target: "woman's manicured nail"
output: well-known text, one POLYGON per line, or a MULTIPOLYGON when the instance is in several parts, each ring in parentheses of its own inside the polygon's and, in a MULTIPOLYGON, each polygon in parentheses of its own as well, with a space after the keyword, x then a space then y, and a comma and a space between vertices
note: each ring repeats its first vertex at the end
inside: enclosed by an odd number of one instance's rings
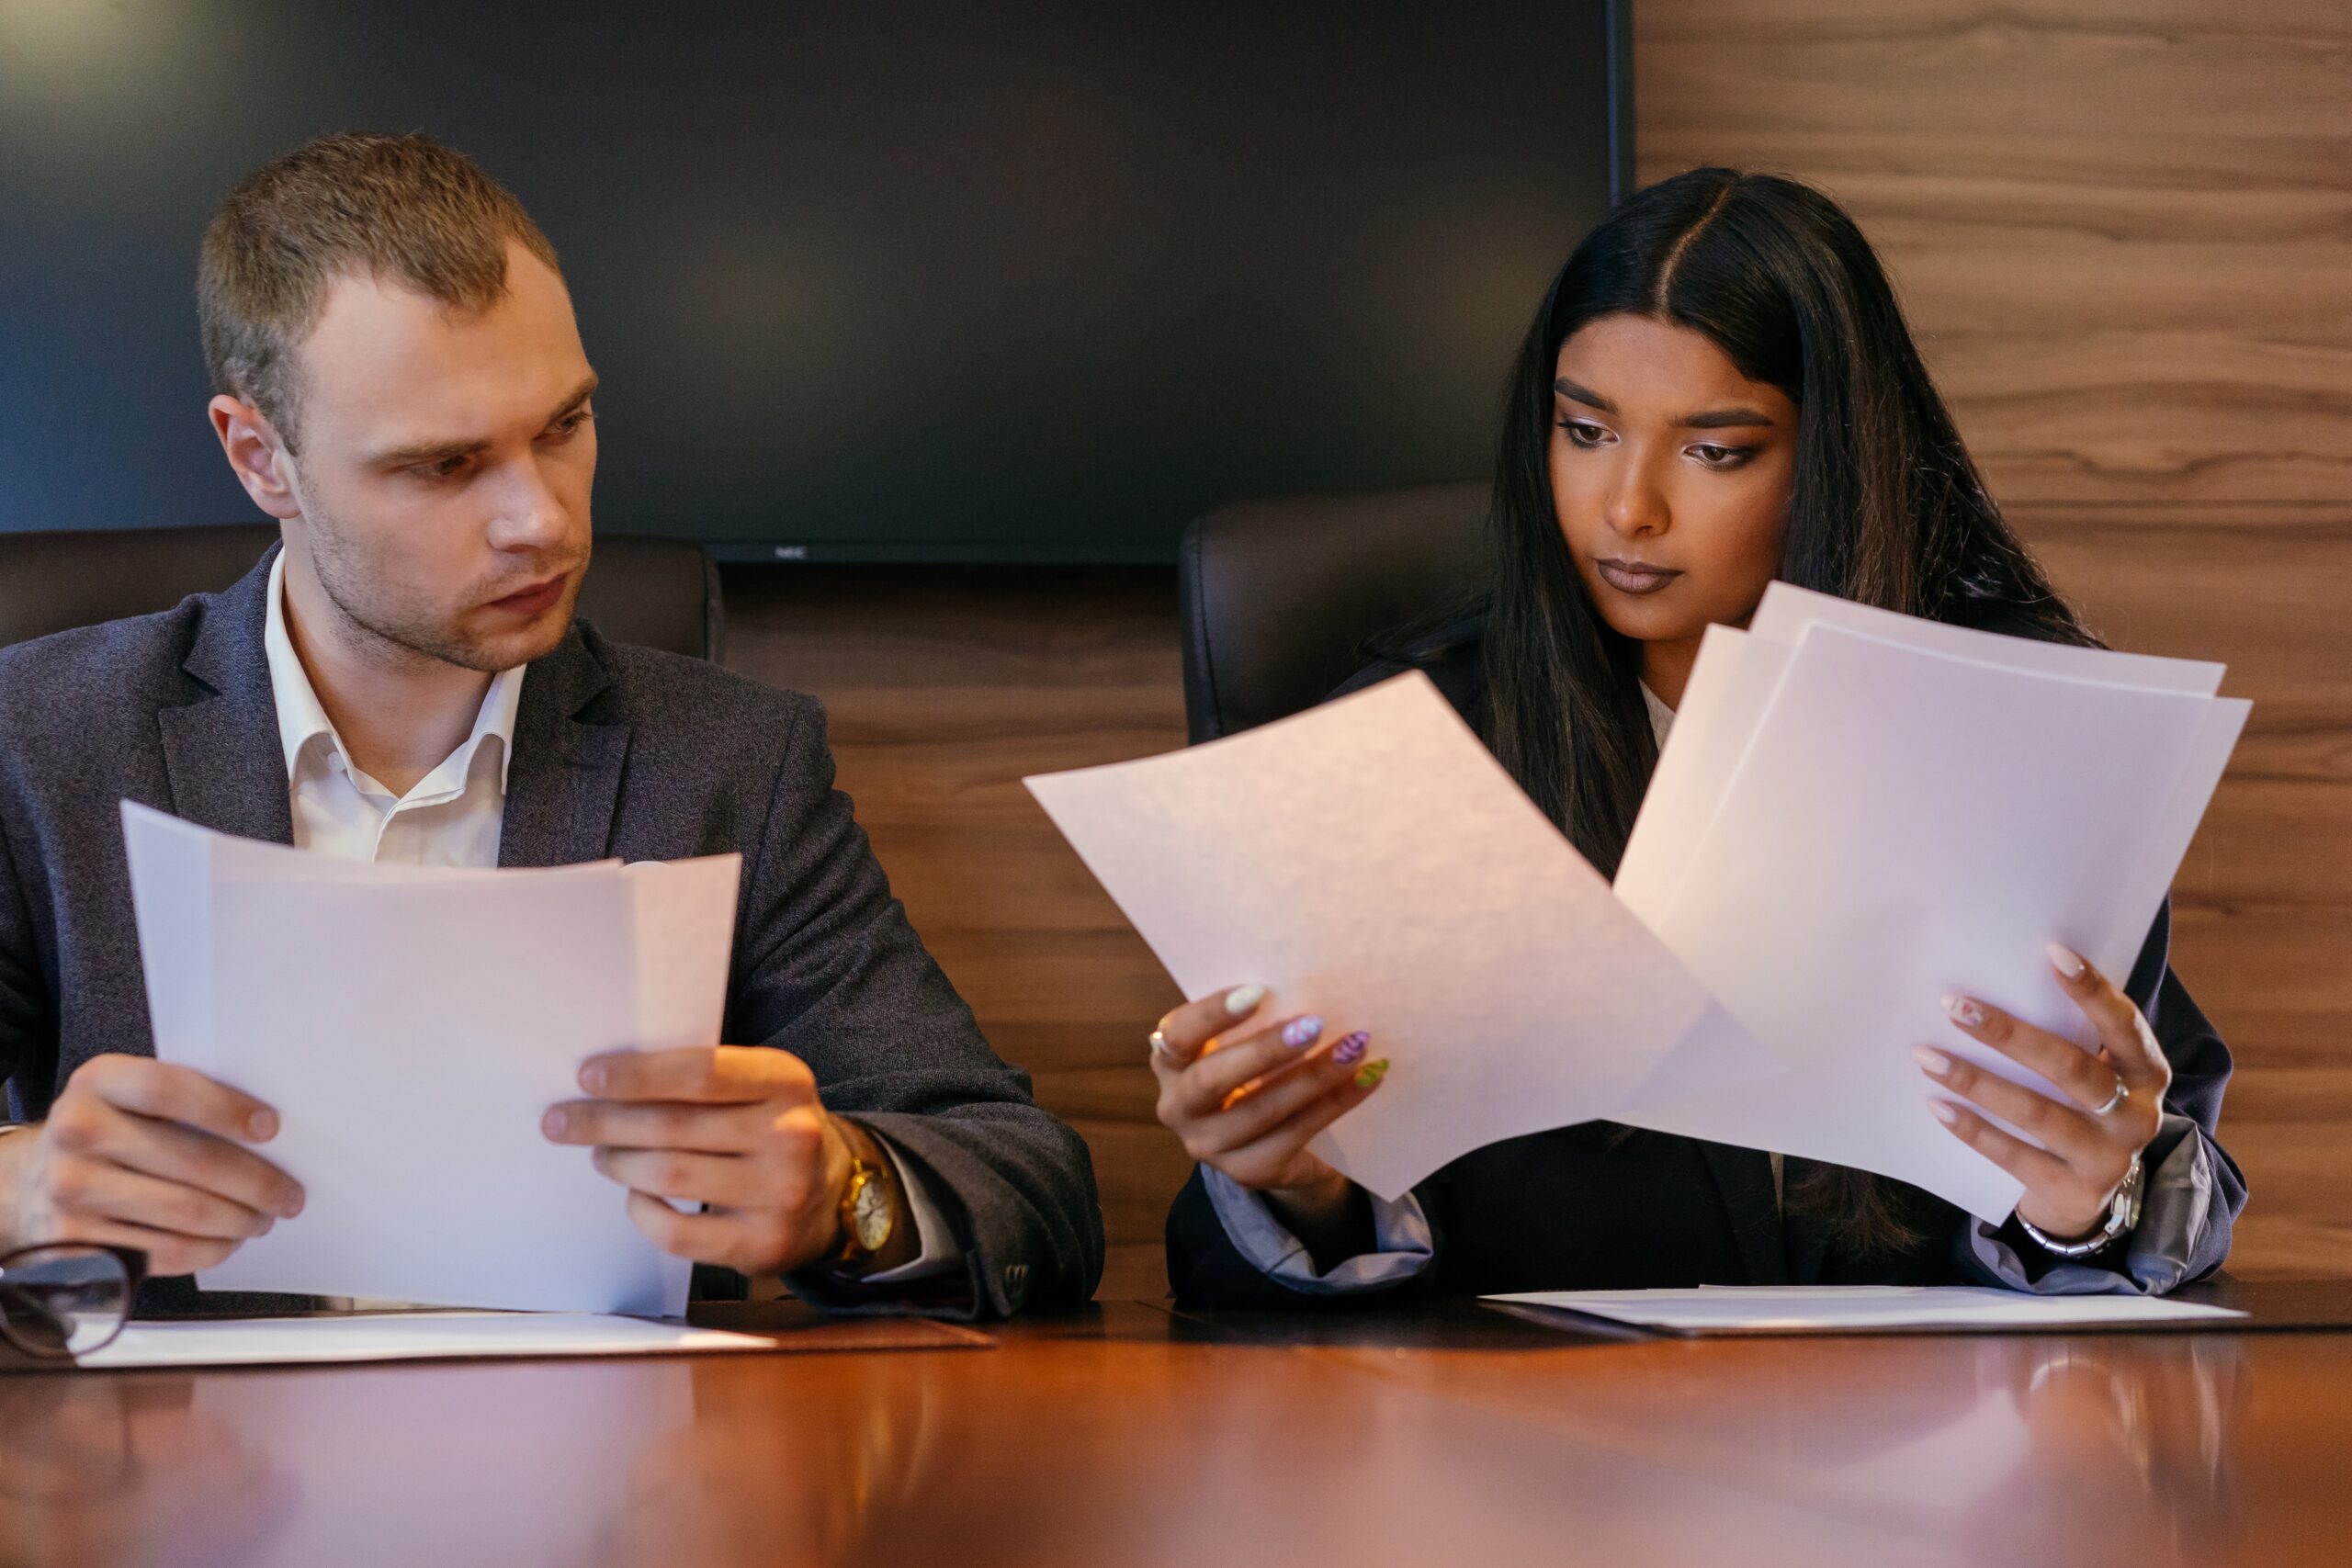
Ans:
POLYGON ((2045 949, 2050 961, 2061 976, 2068 980, 2080 979, 2086 966, 2086 961, 2072 950, 2061 944, 2052 943, 2045 949))
POLYGON ((248 1117, 246 1124, 249 1137, 254 1142, 266 1141, 274 1137, 278 1129, 278 1121, 274 1111, 266 1108, 254 1111, 248 1117))
POLYGON ((592 1063, 582 1067, 577 1077, 583 1090, 591 1094, 600 1093, 607 1083, 607 1070, 603 1065, 592 1063))
POLYGON ((1944 998, 1945 1009, 1953 1021, 1964 1027, 1973 1028, 1981 1026, 1984 1021, 1984 1010, 1975 1000, 1962 996, 1954 996, 1944 998))
POLYGON ((566 1129, 567 1120, 566 1112, 561 1108, 551 1108, 544 1114, 542 1124, 544 1135, 551 1139, 562 1136, 566 1129))
POLYGON ((1333 1049, 1332 1059, 1343 1066, 1351 1066, 1364 1057, 1368 1045, 1368 1032, 1360 1031, 1348 1034, 1333 1049))
POLYGON ((1282 1029, 1280 1038, 1284 1044, 1294 1049, 1303 1048, 1312 1043, 1320 1034, 1324 1026, 1324 1019, 1315 1015, 1306 1015, 1293 1021, 1282 1029))
POLYGON ((1959 1114, 1957 1108, 1945 1101, 1938 1100, 1929 1100, 1929 1107, 1931 1111, 1939 1121, 1947 1126, 1956 1125, 1959 1114))
POLYGON ((1227 993, 1223 1002, 1229 1016, 1238 1017, 1245 1016, 1258 1007, 1268 994, 1263 985, 1250 984, 1236 987, 1227 993))
POLYGON ((1928 1047, 1916 1047, 1912 1054, 1923 1070, 1934 1077, 1942 1078, 1948 1076, 1952 1065, 1951 1057, 1942 1052, 1928 1047))
POLYGON ((1359 1089, 1369 1089, 1378 1085, 1385 1076, 1389 1066, 1387 1059, 1382 1058, 1366 1063, 1354 1076, 1352 1082, 1359 1089))

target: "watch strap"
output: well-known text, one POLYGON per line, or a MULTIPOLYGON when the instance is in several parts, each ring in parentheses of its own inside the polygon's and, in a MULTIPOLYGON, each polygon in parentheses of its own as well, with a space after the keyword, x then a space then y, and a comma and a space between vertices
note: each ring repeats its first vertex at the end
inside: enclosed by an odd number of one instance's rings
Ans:
POLYGON ((2136 1226, 2144 1169, 2141 1156, 2135 1154, 2124 1179, 2110 1201, 2107 1221, 2097 1232, 2071 1242, 2049 1236, 2020 1213, 2014 1215, 2020 1228, 2044 1253, 2059 1258, 2078 1259, 2102 1253, 2125 1237, 2136 1226))

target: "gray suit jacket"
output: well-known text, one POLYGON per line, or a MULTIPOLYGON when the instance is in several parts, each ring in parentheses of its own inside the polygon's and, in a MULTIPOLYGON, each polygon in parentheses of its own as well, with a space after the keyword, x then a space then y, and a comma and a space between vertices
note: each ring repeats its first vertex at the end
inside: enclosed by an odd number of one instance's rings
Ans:
MULTIPOLYGON (((907 920, 834 779, 821 705, 694 660, 605 641, 583 623, 527 671, 520 696, 499 859, 506 866, 671 859, 740 850, 745 857, 723 1038, 785 1048, 808 1063, 827 1105, 868 1125, 918 1168, 967 1248, 969 1295, 935 1305, 985 1314, 1088 1300, 1102 1268, 1103 1242, 1091 1165, 1081 1140, 1032 1100, 1026 1075, 999 1059, 907 920)), ((80 1064, 103 1052, 153 1053, 117 801, 128 798, 232 835, 290 843, 290 804, 263 642, 268 555, 225 593, 194 595, 166 613, 71 631, 0 650, 0 1061, 11 1120, 39 1120, 80 1064)), ((186 1277, 150 1282, 141 1311, 249 1310, 288 1303, 198 1293, 186 1277)), ((893 1310, 904 1300, 800 1275, 792 1287, 835 1308, 893 1310)))

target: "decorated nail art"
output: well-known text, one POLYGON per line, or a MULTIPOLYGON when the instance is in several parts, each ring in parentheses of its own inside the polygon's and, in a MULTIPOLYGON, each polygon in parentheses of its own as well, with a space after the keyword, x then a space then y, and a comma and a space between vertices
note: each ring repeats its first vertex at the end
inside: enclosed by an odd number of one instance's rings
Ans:
POLYGON ((2078 954, 2064 945, 2052 943, 2046 948, 2048 957, 2060 975, 2069 980, 2080 978, 2086 968, 2086 961, 2078 954))
POLYGON ((1303 1048, 1312 1043, 1320 1034, 1324 1026, 1324 1019, 1316 1015, 1306 1015, 1292 1021, 1282 1029, 1280 1038, 1284 1044, 1294 1049, 1303 1048))
POLYGON ((1354 1075, 1353 1081, 1355 1087, 1366 1089, 1374 1088, 1385 1077, 1389 1066, 1388 1059, 1381 1058, 1367 1063, 1354 1075))
POLYGON ((1224 999, 1226 1010, 1230 1016, 1238 1017, 1248 1014, 1262 1001, 1267 994, 1266 987, 1261 985, 1250 984, 1238 987, 1227 992, 1224 999))
POLYGON ((1950 1016, 1963 1027, 1980 1027, 1984 1021, 1984 1010, 1975 1000, 1965 997, 1955 996, 1945 998, 1944 1005, 1950 1016))
POLYGON ((1351 1066, 1364 1057, 1368 1045, 1368 1032, 1358 1031, 1346 1036, 1333 1048, 1332 1058, 1342 1066, 1351 1066))

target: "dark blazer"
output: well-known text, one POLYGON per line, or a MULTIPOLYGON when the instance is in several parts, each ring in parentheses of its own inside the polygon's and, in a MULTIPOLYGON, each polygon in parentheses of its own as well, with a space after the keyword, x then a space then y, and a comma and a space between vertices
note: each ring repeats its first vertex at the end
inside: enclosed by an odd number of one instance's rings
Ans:
MULTIPOLYGON (((785 1048, 808 1063, 828 1105, 880 1133, 938 1196, 967 1252, 968 1297, 950 1306, 984 1314, 1088 1300, 1102 1268, 1103 1242, 1090 1155, 1075 1133, 1033 1102, 1027 1075, 1000 1060, 910 925, 834 778, 821 705, 684 657, 607 642, 584 622, 526 671, 519 701, 499 858, 503 866, 669 859, 741 851, 744 862, 723 1038, 785 1048)), ((267 556, 225 593, 193 595, 170 612, 71 631, 0 650, 0 1062, 12 1121, 40 1119, 72 1072, 98 1053, 153 1053, 117 801, 128 798, 231 834, 290 843, 289 795, 264 646, 267 556)), ((283 1306, 289 1299, 202 1296, 187 1277, 150 1281, 139 1303, 142 1313, 283 1306)), ((794 1277, 793 1288, 838 1307, 894 1305, 818 1277, 794 1277)))
MULTIPOLYGON (((1308 1295, 1262 1275, 1230 1243, 1196 1169, 1169 1214, 1167 1242, 1170 1280, 1179 1298, 1197 1304, 1239 1306, 1371 1304, 1406 1295, 1460 1295, 1545 1290, 1668 1288, 1711 1284, 1983 1282, 1965 1259, 1964 1236, 1974 1221, 1957 1207, 1907 1184, 1895 1183, 1900 1211, 1919 1239, 1896 1254, 1859 1255, 1841 1245, 1819 1218, 1777 1208, 1768 1155, 1755 1150, 1597 1122, 1508 1140, 1465 1154, 1415 1188, 1436 1240, 1433 1262, 1404 1285, 1348 1295, 1308 1295)), ((2227 1049, 2167 966, 2168 912, 2161 912, 2125 988, 2149 1019, 2174 1069, 2165 1130, 2145 1156, 2152 1175, 2188 1137, 2209 1145, 2211 1200, 2199 1224, 2186 1276, 2210 1274, 2227 1254, 2232 1220, 2245 1203, 2244 1178, 2213 1137, 2231 1061, 2227 1049)), ((1483 695, 1474 627, 1464 639, 1420 664, 1472 727, 1483 732, 1483 695)), ((2000 1234, 2031 1275, 2041 1256, 2010 1222, 2000 1234)), ((1384 660, 1360 671, 1338 695, 1402 672, 1408 664, 1384 660)), ((1783 1184, 1792 1190, 1815 1162, 1792 1157, 1784 1161, 1783 1184)))

